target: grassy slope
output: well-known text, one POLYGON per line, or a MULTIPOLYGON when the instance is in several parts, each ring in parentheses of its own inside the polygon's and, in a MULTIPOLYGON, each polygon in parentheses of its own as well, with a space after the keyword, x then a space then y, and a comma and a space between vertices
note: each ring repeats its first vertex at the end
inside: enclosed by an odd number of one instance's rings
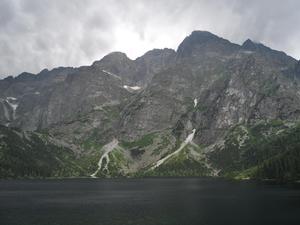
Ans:
POLYGON ((201 151, 200 147, 192 146, 193 145, 188 145, 178 153, 167 160, 163 164, 158 167, 154 169, 147 168, 143 171, 137 174, 137 176, 209 176, 211 170, 206 166, 205 159, 201 155, 201 151), (197 155, 196 157, 192 152, 197 155))
MULTIPOLYGON (((246 178, 271 179, 284 180, 295 180, 300 179, 300 124, 291 126, 287 126, 281 121, 270 121, 268 122, 261 122, 252 126, 248 126, 239 125, 231 129, 226 136, 224 146, 217 149, 209 154, 209 158, 215 168, 221 169, 221 176, 237 178, 239 179, 246 178)), ((74 154, 70 149, 53 144, 47 136, 30 132, 25 133, 20 131, 0 126, 0 178, 9 177, 69 177, 88 176, 94 172, 97 168, 97 163, 102 153, 101 149, 103 145, 92 141, 84 143, 85 151, 80 158, 76 158, 74 154)), ((191 157, 191 151, 202 152, 192 146, 188 146, 178 154, 168 160, 162 165, 153 171, 148 168, 132 176, 205 176, 209 175, 211 171, 205 164, 205 160, 198 160, 194 157, 191 157)), ((136 154, 142 154, 141 149, 153 145, 156 134, 151 133, 134 142, 122 142, 121 145, 124 149, 113 151, 110 155, 109 173, 101 170, 99 176, 117 177, 127 175, 121 172, 122 167, 127 166, 128 161, 124 159, 123 151, 134 149, 136 154)), ((168 141, 162 140, 163 143, 168 141)), ((155 154, 156 150, 152 152, 155 154)))
POLYGON ((222 170, 221 175, 229 177, 240 178, 274 179, 281 180, 295 180, 300 179, 300 124, 295 124, 294 126, 288 127, 281 121, 270 121, 268 122, 262 122, 250 127, 244 128, 238 126, 232 129, 227 136, 224 147, 216 150, 217 151, 211 153, 210 158, 214 163, 214 165, 222 170), (241 138, 245 138, 242 146, 240 143, 241 138))
POLYGON ((7 128, 3 126, 0 126, 0 178, 17 177, 49 177, 72 176, 80 176, 84 174, 84 170, 75 163, 76 159, 73 153, 70 149, 53 144, 47 136, 30 132, 25 133, 17 130, 7 128))

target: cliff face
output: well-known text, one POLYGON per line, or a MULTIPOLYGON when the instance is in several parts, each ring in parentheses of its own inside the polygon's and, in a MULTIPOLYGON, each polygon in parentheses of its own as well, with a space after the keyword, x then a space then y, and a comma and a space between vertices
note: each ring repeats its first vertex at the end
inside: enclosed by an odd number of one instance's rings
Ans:
POLYGON ((260 120, 270 120, 274 119, 295 120, 299 119, 299 94, 296 94, 299 89, 299 79, 289 77, 287 73, 297 64, 295 60, 279 52, 267 48, 262 52, 245 49, 244 45, 240 47, 206 32, 198 32, 194 32, 179 45, 176 64, 160 73, 156 74, 144 91, 123 112, 123 129, 132 131, 127 133, 132 136, 141 135, 152 130, 172 127, 177 123, 188 119, 197 130, 197 140, 207 142, 214 142, 219 133, 239 123, 253 123, 260 120), (283 62, 278 62, 278 57, 282 57, 283 62), (271 60, 271 55, 274 55, 274 61, 271 60), (196 100, 198 105, 193 105, 196 100))
POLYGON ((2 125, 48 134, 70 146, 77 158, 105 156, 101 161, 98 172, 98 176, 139 175, 205 175, 229 174, 251 168, 269 159, 270 155, 257 159, 256 163, 238 166, 233 163, 238 155, 243 153, 239 147, 234 148, 239 152, 233 156, 230 151, 226 151, 232 143, 226 140, 233 135, 239 136, 236 146, 247 146, 249 138, 241 138, 245 132, 262 123, 267 124, 281 123, 274 134, 274 126, 267 126, 263 135, 267 138, 273 138, 277 131, 290 129, 298 123, 300 115, 300 89, 299 62, 284 53, 269 48, 261 44, 248 40, 241 46, 228 41, 208 32, 194 31, 191 35, 184 39, 176 52, 169 49, 153 50, 134 60, 129 59, 124 53, 114 52, 88 66, 77 68, 58 68, 51 71, 45 70, 36 75, 24 73, 15 78, 7 78, 0 81, 0 121, 2 125), (108 153, 105 146, 115 140, 119 141, 108 153), (229 158, 225 165, 219 156, 229 158))

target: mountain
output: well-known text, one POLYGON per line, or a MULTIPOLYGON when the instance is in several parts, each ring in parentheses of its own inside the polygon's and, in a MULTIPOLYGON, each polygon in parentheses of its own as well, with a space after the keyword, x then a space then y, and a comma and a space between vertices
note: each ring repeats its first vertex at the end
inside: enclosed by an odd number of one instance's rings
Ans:
MULTIPOLYGON (((300 144, 299 130, 300 106, 300 65, 298 61, 282 52, 271 49, 260 43, 256 43, 248 39, 240 46, 206 31, 194 31, 182 41, 176 51, 169 49, 153 49, 135 60, 129 59, 124 53, 118 52, 111 53, 91 65, 77 68, 62 67, 51 70, 44 70, 37 74, 23 73, 16 77, 9 77, 0 81, 0 122, 4 133, 1 137, 1 143, 0 160, 6 161, 5 167, 1 165, 1 171, 9 171, 14 161, 13 155, 23 155, 18 158, 21 167, 26 166, 29 158, 47 164, 47 160, 41 157, 50 153, 52 157, 68 167, 61 171, 61 163, 53 164, 52 170, 56 172, 38 174, 42 176, 91 176, 95 177, 136 176, 224 176, 240 178, 267 178, 287 180, 300 178, 299 158, 300 144), (20 133, 17 143, 30 149, 27 136, 43 137, 44 142, 37 138, 30 139, 30 143, 38 142, 38 146, 24 155, 11 143, 12 139, 2 137, 15 136, 20 133), (50 147, 46 143, 52 143, 50 147)), ((3 172, 1 177, 32 176, 39 173, 3 172)))

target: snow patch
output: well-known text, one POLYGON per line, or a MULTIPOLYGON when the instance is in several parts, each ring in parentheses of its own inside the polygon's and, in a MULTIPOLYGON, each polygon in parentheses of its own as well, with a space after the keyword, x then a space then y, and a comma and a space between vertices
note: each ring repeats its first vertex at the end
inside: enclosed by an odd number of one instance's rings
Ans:
POLYGON ((184 143, 188 144, 189 143, 193 140, 196 130, 197 129, 193 129, 191 135, 190 133, 186 139, 185 139, 184 143))
POLYGON ((253 54, 254 52, 253 51, 245 50, 243 51, 242 52, 242 53, 247 54, 253 54))
POLYGON ((115 106, 120 104, 120 102, 116 100, 112 100, 112 101, 104 103, 105 104, 100 105, 96 105, 92 108, 95 110, 103 110, 103 108, 109 106, 109 107, 111 106, 115 106))
POLYGON ((101 71, 117 79, 121 80, 121 78, 117 75, 108 71, 104 70, 101 71))
POLYGON ((18 103, 9 103, 8 101, 8 104, 12 107, 13 111, 16 111, 17 107, 18 107, 18 103))
POLYGON ((193 129, 191 135, 190 133, 178 149, 172 153, 161 159, 155 163, 156 164, 149 169, 153 169, 152 170, 158 167, 162 164, 167 160, 173 156, 177 154, 183 149, 190 143, 192 143, 192 141, 194 137, 196 130, 197 129, 193 129))
POLYGON ((12 116, 13 121, 16 117, 16 110, 19 105, 17 102, 17 98, 13 97, 8 97, 7 96, 6 101, 11 108, 13 112, 12 115, 12 116))
POLYGON ((196 108, 196 105, 197 107, 198 102, 197 98, 195 98, 194 101, 194 108, 196 108))
POLYGON ((40 95, 40 92, 37 91, 33 94, 37 95, 40 95))
POLYGON ((103 164, 103 160, 106 159, 106 162, 103 168, 104 169, 107 171, 108 171, 108 165, 110 160, 109 157, 109 153, 118 146, 118 141, 117 139, 113 139, 112 141, 104 146, 103 146, 102 150, 104 151, 103 155, 101 156, 98 162, 98 167, 96 171, 92 174, 91 175, 92 178, 96 178, 97 173, 102 169, 103 164))
POLYGON ((14 97, 7 97, 6 99, 10 101, 16 101, 18 99, 14 97))
POLYGON ((96 105, 96 107, 95 105, 93 109, 96 110, 102 110, 104 108, 101 106, 96 105))
POLYGON ((142 88, 138 86, 132 86, 124 85, 123 88, 125 88, 127 90, 136 90, 134 91, 139 90, 142 88))

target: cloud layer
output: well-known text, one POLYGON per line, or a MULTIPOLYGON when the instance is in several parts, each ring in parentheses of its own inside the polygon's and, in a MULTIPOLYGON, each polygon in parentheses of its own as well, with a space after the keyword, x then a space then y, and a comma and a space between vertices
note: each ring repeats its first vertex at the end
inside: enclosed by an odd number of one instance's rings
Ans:
POLYGON ((295 58, 300 59, 300 21, 300 0, 254 0, 250 1, 242 0, 119 0, 0 0, 0 78, 9 75, 16 75, 24 71, 36 73, 45 68, 51 68, 59 66, 76 66, 90 64, 95 60, 99 59, 111 51, 122 51, 132 58, 136 58, 148 50, 155 48, 162 48, 167 47, 176 49, 182 39, 194 30, 207 30, 218 35, 237 43, 241 43, 248 38, 264 43, 273 48, 284 51, 295 58))

